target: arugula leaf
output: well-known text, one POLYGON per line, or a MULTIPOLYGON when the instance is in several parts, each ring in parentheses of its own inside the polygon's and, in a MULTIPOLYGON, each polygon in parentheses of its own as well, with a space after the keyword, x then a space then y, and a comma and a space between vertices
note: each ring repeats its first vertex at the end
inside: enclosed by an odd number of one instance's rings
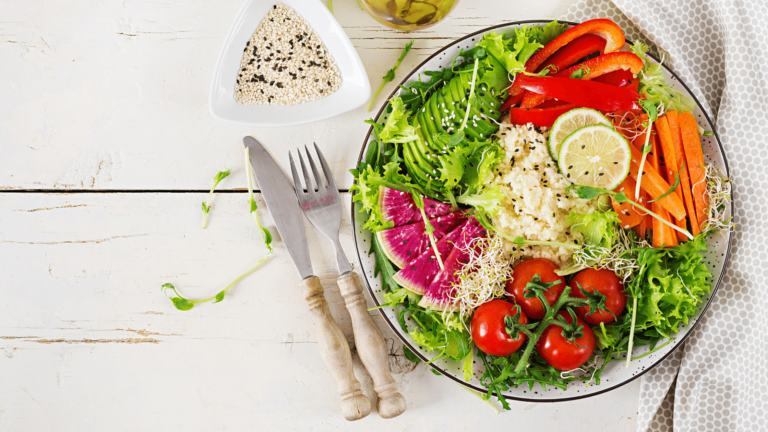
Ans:
POLYGON ((231 171, 228 167, 225 171, 221 171, 217 173, 214 177, 214 183, 210 191, 207 200, 207 204, 204 200, 202 203, 202 209, 204 213, 202 228, 205 229, 206 227, 207 217, 209 212, 211 208, 211 203, 213 194, 215 189, 220 182, 225 178, 230 175, 231 171))
POLYGON ((214 300, 214 304, 222 301, 227 293, 234 285, 257 269, 273 255, 269 254, 262 258, 253 266, 237 277, 222 290, 213 296, 199 300, 190 300, 180 295, 174 285, 170 283, 166 283, 161 286, 161 290, 173 303, 176 308, 181 311, 187 311, 192 309, 196 305, 214 300), (170 290, 173 294, 169 295, 170 290))
MULTIPOLYGON (((385 255, 382 247, 376 235, 371 235, 371 248, 368 254, 375 253, 374 277, 377 277, 381 272, 382 280, 382 285, 385 290, 395 292, 402 289, 393 278, 396 272, 392 264, 385 255)), ((404 297, 407 297, 407 293, 404 293, 404 297)))
POLYGON ((421 358, 420 358, 415 354, 404 344, 403 345, 403 351, 406 358, 412 362, 417 363, 421 362, 421 358))
POLYGON ((370 112, 377 98, 387 83, 392 82, 395 78, 395 73, 397 69, 406 56, 409 52, 414 42, 414 39, 411 39, 406 45, 398 59, 393 67, 387 71, 387 73, 383 77, 383 81, 372 97, 366 111, 370 112))

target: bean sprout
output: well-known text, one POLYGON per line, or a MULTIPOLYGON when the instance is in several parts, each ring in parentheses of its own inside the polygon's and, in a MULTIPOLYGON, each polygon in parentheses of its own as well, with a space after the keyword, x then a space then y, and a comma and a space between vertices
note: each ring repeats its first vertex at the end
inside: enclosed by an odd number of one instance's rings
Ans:
POLYGON ((706 188, 705 193, 709 200, 709 206, 707 216, 701 231, 718 231, 729 232, 735 227, 730 217, 726 218, 732 190, 732 180, 728 178, 722 170, 709 163, 705 170, 705 176, 706 188))
POLYGON ((509 257, 505 251, 503 239, 492 232, 489 237, 477 238, 471 240, 463 250, 469 255, 468 260, 458 272, 458 281, 454 286, 450 295, 455 305, 458 306, 460 319, 464 324, 464 318, 481 305, 495 298, 502 297, 506 294, 505 282, 511 278, 513 263, 516 257, 509 257))

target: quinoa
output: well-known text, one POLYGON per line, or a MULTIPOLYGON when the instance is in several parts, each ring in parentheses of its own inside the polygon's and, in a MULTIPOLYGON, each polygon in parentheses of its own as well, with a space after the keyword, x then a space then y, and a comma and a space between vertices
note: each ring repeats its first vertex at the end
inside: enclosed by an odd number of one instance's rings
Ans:
MULTIPOLYGON (((560 173, 556 163, 551 158, 548 152, 547 139, 549 131, 544 128, 540 130, 530 125, 512 125, 506 122, 501 125, 497 137, 505 152, 504 160, 496 167, 495 183, 499 184, 503 192, 502 207, 493 219, 493 225, 513 238, 523 236, 528 240, 548 241, 583 244, 583 234, 571 231, 570 226, 566 219, 570 212, 583 213, 591 213, 597 209, 597 199, 585 200, 568 196, 565 189, 571 184, 560 173)), ((571 261, 573 250, 569 248, 533 245, 519 246, 507 240, 504 247, 512 255, 522 258, 547 258, 563 266, 571 261)))
POLYGON ((239 104, 250 104, 293 105, 326 97, 339 89, 342 81, 337 65, 326 49, 323 43, 307 22, 291 8, 283 4, 276 4, 264 18, 245 47, 236 82, 234 97, 239 104))

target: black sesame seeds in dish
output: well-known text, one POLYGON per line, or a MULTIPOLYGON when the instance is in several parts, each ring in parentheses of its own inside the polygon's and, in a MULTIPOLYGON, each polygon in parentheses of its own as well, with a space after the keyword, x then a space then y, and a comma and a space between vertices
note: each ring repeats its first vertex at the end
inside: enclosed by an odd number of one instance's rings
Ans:
POLYGON ((322 41, 304 19, 289 7, 283 4, 276 4, 264 18, 245 47, 235 87, 235 98, 238 103, 249 105, 261 104, 282 105, 294 105, 326 97, 339 89, 342 81, 338 67, 326 49, 322 41))

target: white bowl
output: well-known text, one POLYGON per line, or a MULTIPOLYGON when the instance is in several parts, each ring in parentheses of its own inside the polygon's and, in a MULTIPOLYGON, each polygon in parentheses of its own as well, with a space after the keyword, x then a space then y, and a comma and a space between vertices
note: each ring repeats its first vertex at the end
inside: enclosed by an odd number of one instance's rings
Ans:
POLYGON ((319 121, 333 117, 361 106, 370 98, 371 92, 369 80, 362 63, 348 36, 324 5, 320 1, 297 0, 281 0, 280 2, 292 8, 305 20, 321 39, 338 66, 342 79, 342 85, 337 91, 324 98, 295 105, 244 105, 237 102, 234 97, 236 80, 243 54, 243 50, 261 21, 275 3, 262 0, 248 0, 243 6, 235 19, 225 40, 213 77, 210 93, 209 105, 211 114, 217 119, 243 125, 262 127, 276 127, 297 125, 319 121))

